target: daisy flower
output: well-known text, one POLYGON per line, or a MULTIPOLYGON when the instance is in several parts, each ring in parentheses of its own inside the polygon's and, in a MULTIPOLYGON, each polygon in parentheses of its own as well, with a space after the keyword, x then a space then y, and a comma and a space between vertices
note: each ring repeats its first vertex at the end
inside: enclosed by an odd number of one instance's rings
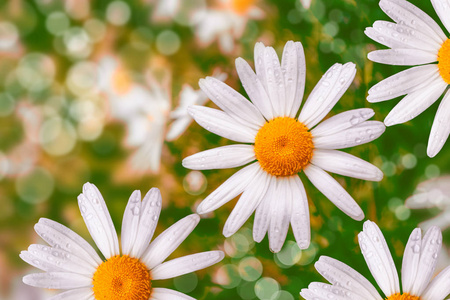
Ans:
POLYGON ((194 13, 192 22, 195 24, 195 34, 200 44, 204 47, 208 47, 214 40, 218 41, 220 50, 224 53, 229 53, 233 51, 234 47, 234 41, 240 38, 244 33, 248 20, 253 19, 260 19, 264 17, 264 12, 255 5, 256 0, 215 0, 216 6, 194 13))
POLYGON ((450 175, 430 179, 420 183, 417 187, 415 193, 406 200, 406 206, 411 209, 427 209, 436 208, 440 210, 440 213, 436 216, 420 224, 420 227, 426 229, 432 226, 437 226, 441 228, 441 230, 445 230, 450 227, 450 175))
POLYGON ((306 194, 298 173, 303 172, 314 185, 341 210, 355 220, 363 220, 364 214, 360 207, 338 182, 325 171, 352 177, 375 181, 382 180, 383 173, 371 164, 349 154, 336 150, 366 143, 379 137, 386 130, 382 122, 366 121, 374 115, 373 109, 363 108, 341 113, 319 124, 338 101, 352 82, 356 72, 355 65, 351 63, 333 65, 325 74, 311 93, 297 117, 304 91, 306 67, 302 43, 289 41, 284 49, 281 65, 274 49, 257 42, 255 48, 256 74, 242 58, 236 59, 236 68, 243 85, 252 102, 219 80, 209 77, 200 80, 199 86, 221 110, 199 106, 190 106, 189 112, 197 122, 206 129, 221 136, 240 143, 246 143, 221 147, 198 153, 184 159, 183 164, 186 168, 198 170, 232 168, 249 164, 231 177, 198 205, 197 213, 204 214, 216 209, 242 193, 241 197, 224 226, 223 234, 227 237, 235 233, 256 209, 253 233, 254 240, 260 242, 268 231, 270 249, 277 253, 284 243, 290 222, 300 249, 308 248, 310 241, 309 208, 306 194))
MULTIPOLYGON (((371 88, 367 100, 374 103, 387 100, 406 95, 390 112, 384 120, 386 127, 406 122, 416 117, 434 103, 445 91, 450 83, 450 40, 435 21, 429 16, 417 7, 405 0, 381 0, 379 4, 382 10, 396 22, 377 21, 370 27, 365 30, 366 35, 378 43, 385 45, 391 49, 373 51, 368 54, 368 58, 375 62, 392 65, 415 66, 392 76, 380 82, 371 88)), ((450 132, 450 120, 448 116, 450 109, 450 91, 447 91, 438 109, 432 126, 428 144, 427 153, 429 157, 434 157, 442 148, 450 132)), ((434 8, 447 30, 450 31, 450 0, 431 0, 434 8)))
POLYGON ((193 299, 193 298, 173 290, 153 287, 154 280, 171 278, 208 267, 222 260, 224 256, 223 251, 212 251, 199 253, 178 258, 165 262, 166 258, 179 246, 198 224, 199 216, 195 214, 189 215, 171 226, 150 243, 156 227, 161 208, 161 196, 158 189, 153 188, 147 193, 142 201, 140 191, 134 191, 129 200, 124 213, 122 228, 121 251, 116 231, 104 200, 98 189, 93 184, 87 183, 83 186, 83 193, 79 195, 78 202, 82 216, 92 237, 105 259, 103 261, 91 245, 72 230, 52 220, 41 218, 34 229, 49 246, 36 244, 21 252, 20 256, 23 260, 46 272, 27 275, 23 279, 24 283, 36 287, 67 290, 50 299, 107 299, 111 300, 168 299, 193 299))
POLYGON ((431 227, 422 239, 421 229, 417 228, 412 232, 404 251, 401 274, 402 288, 401 292, 398 274, 392 257, 385 239, 380 229, 374 222, 366 221, 363 230, 358 237, 362 253, 372 275, 385 296, 381 296, 370 282, 359 273, 342 262, 329 257, 323 256, 316 262, 315 267, 320 274, 332 284, 314 282, 309 285, 308 289, 303 289, 300 294, 304 299, 311 300, 345 299, 378 300, 443 300, 450 292, 450 266, 448 266, 432 280, 435 270, 442 241, 441 231, 436 227, 431 227))
POLYGON ((129 73, 114 57, 107 56, 100 61, 99 66, 100 89, 105 93, 109 102, 112 117, 125 123, 127 127, 127 135, 125 139, 125 144, 131 148, 137 149, 130 160, 131 167, 137 171, 147 171, 158 172, 160 167, 161 154, 165 136, 166 125, 170 109, 170 100, 171 96, 167 78, 161 83, 151 77, 149 78, 148 87, 133 82, 129 73))
MULTIPOLYGON (((166 135, 166 140, 171 141, 175 140, 181 136, 186 130, 193 120, 191 116, 188 112, 187 108, 192 105, 205 105, 208 100, 208 98, 202 90, 194 90, 189 84, 185 84, 181 90, 180 95, 179 106, 170 112, 170 118, 174 120, 170 125, 168 131, 166 135)), ((227 74, 216 71, 213 76, 214 77, 222 81, 226 80, 227 74)))

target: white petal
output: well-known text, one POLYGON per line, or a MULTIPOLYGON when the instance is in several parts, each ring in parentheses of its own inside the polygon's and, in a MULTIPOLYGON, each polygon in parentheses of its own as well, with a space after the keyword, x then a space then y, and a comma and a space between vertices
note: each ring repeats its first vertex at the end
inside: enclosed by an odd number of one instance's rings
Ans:
POLYGON ((252 164, 243 168, 234 174, 215 190, 203 200, 197 208, 197 213, 204 214, 212 211, 220 207, 243 192, 247 187, 253 179, 258 171, 260 170, 260 166, 258 162, 252 164))
POLYGON ((395 65, 410 66, 425 64, 430 63, 437 61, 437 57, 436 54, 430 52, 417 49, 385 49, 373 51, 368 54, 368 59, 374 62, 385 64, 395 65))
MULTIPOLYGON (((255 67, 256 73, 262 85, 265 90, 267 95, 270 99, 268 87, 267 83, 266 72, 265 51, 265 47, 263 43, 259 42, 255 43, 254 53, 255 67)), ((272 110, 272 114, 275 118, 276 116, 275 111, 273 107, 272 101, 270 101, 270 106, 272 110)))
POLYGON ((297 61, 298 55, 295 43, 292 41, 288 41, 285 45, 282 56, 281 69, 283 72, 285 82, 284 83, 286 95, 285 110, 290 117, 295 117, 297 112, 298 108, 294 111, 293 107, 301 103, 302 98, 296 98, 297 86, 298 81, 297 77, 300 70, 299 65, 297 61))
POLYGON ((244 88, 253 103, 267 120, 270 120, 274 118, 272 106, 268 95, 259 78, 253 71, 247 62, 243 59, 239 57, 235 62, 237 72, 244 88))
POLYGON ((336 115, 327 119, 319 124, 313 129, 311 130, 311 134, 315 137, 331 135, 337 133, 341 131, 357 125, 371 118, 375 113, 372 109, 368 108, 363 108, 359 109, 356 109, 343 112, 336 115))
POLYGON ((151 270, 164 261, 186 238, 193 230, 197 225, 200 219, 199 215, 192 214, 185 217, 177 222, 167 229, 162 233, 152 242, 144 253, 141 259, 147 266, 151 270))
POLYGON ((297 77, 296 92, 293 105, 291 109, 291 114, 290 116, 294 118, 297 114, 303 99, 306 77, 306 68, 305 57, 303 47, 300 42, 295 42, 295 46, 297 53, 297 67, 298 73, 297 77))
POLYGON ((430 78, 438 74, 439 70, 436 64, 431 64, 427 65, 419 66, 404 70, 383 80, 368 90, 369 95, 367 98, 368 102, 374 103, 396 98, 396 97, 410 93, 424 87, 423 83, 427 81, 430 78))
POLYGON ((60 293, 48 299, 49 300, 87 300, 94 296, 93 289, 91 288, 78 288, 80 289, 75 289, 60 293))
POLYGON ((188 116, 190 115, 178 118, 171 123, 167 131, 166 138, 167 141, 173 141, 179 138, 186 130, 189 126, 193 120, 191 116, 188 116))
POLYGON ((445 230, 450 227, 450 210, 447 209, 447 210, 439 214, 434 217, 427 220, 419 224, 420 228, 426 230, 432 227, 432 226, 436 226, 440 228, 444 231, 445 230))
POLYGON ((290 176, 290 184, 294 198, 293 197, 292 205, 291 220, 290 220, 294 236, 298 245, 300 249, 307 249, 310 244, 311 235, 310 224, 310 219, 308 201, 305 189, 299 177, 297 176, 290 176))
POLYGON ((406 122, 414 118, 420 114, 434 103, 442 94, 448 85, 441 79, 434 79, 427 87, 409 94, 402 99, 390 112, 386 117, 384 121, 386 126, 390 126, 406 122))
POLYGON ((363 298, 359 295, 347 289, 337 286, 335 286, 319 282, 313 282, 309 284, 308 289, 312 291, 317 295, 322 298, 327 299, 350 300, 368 300, 363 298))
POLYGON ((420 258, 418 265, 417 274, 413 285, 412 286, 411 293, 414 295, 421 295, 427 287, 434 273, 436 267, 438 255, 441 248, 442 240, 442 233, 438 227, 431 227, 426 233, 422 241, 422 245, 421 249, 420 258))
POLYGON ((82 258, 92 266, 96 267, 103 262, 97 253, 88 242, 85 241, 82 237, 63 225, 49 219, 41 218, 34 228, 41 238, 53 247, 62 249, 73 254, 75 254, 82 258))
POLYGON ((446 95, 445 95, 440 104, 438 109, 432 126, 428 144, 427 153, 429 157, 433 157, 438 154, 444 145, 447 140, 450 133, 450 119, 449 115, 450 109, 450 91, 447 91, 446 95))
POLYGON ((253 226, 253 238, 257 243, 261 242, 269 228, 270 221, 271 203, 277 200, 276 189, 276 182, 277 178, 274 176, 270 176, 267 190, 260 203, 257 207, 255 212, 255 216, 253 226))
POLYGON ((421 299, 434 300, 442 300, 447 297, 450 293, 450 266, 446 268, 438 274, 428 286, 427 288, 421 296, 421 299))
POLYGON ((309 300, 327 300, 326 298, 318 296, 310 290, 305 288, 301 290, 300 294, 304 299, 309 300))
POLYGON ((364 214, 360 207, 355 201, 339 183, 327 173, 321 169, 311 164, 306 168, 304 170, 305 174, 308 178, 319 191, 323 194, 341 210, 346 214, 352 218, 356 220, 361 220, 364 218, 364 214))
POLYGON ((329 68, 327 72, 322 77, 310 94, 301 111, 299 117, 299 121, 306 125, 308 128, 312 128, 324 118, 331 110, 348 88, 352 82, 356 73, 355 63, 347 63, 344 65, 336 64, 329 68))
POLYGON ((410 236, 404 251, 403 258, 401 275, 403 292, 406 293, 412 293, 414 282, 416 278, 422 245, 422 240, 421 229, 417 228, 413 230, 410 236))
POLYGON ((252 129, 245 125, 236 121, 227 114, 219 110, 206 107, 193 105, 195 106, 189 106, 188 111, 198 124, 211 132, 223 137, 237 142, 250 143, 254 143, 257 132, 256 130, 252 129))
POLYGON ((379 300, 383 299, 378 293, 374 286, 363 276, 352 268, 345 264, 337 260, 330 257, 325 256, 321 256, 317 262, 315 263, 315 267, 320 274, 331 283, 336 286, 341 286, 350 290, 360 295, 364 298, 369 300, 379 300))
POLYGON ((223 169, 238 167, 256 160, 254 149, 254 145, 228 145, 200 152, 183 159, 182 164, 185 168, 196 170, 223 169))
MULTIPOLYGON (((131 215, 138 217, 139 221, 135 238, 129 253, 127 252, 131 257, 140 257, 147 248, 153 236, 157 224, 161 209, 162 198, 159 189, 155 188, 151 188, 147 193, 142 201, 142 204, 138 206, 134 206, 133 204, 127 205, 126 212, 131 213, 131 215)), ((140 201, 140 195, 139 197, 139 203, 140 201)))
POLYGON ((289 227, 292 209, 293 194, 290 186, 290 182, 289 178, 280 177, 276 179, 277 185, 276 193, 277 199, 271 203, 270 224, 268 233, 269 241, 269 246, 272 252, 276 253, 280 251, 285 241, 289 227))
POLYGON ((152 293, 150 299, 151 300, 194 300, 196 299, 189 296, 174 290, 163 288, 152 288, 152 293))
POLYGON ((91 235, 96 244, 105 257, 107 259, 113 256, 120 254, 118 238, 110 215, 104 200, 96 186, 87 182, 83 187, 83 192, 78 197, 78 202, 82 216, 91 235))
POLYGON ((141 208, 141 194, 139 190, 135 190, 130 197, 124 212, 124 214, 122 222, 121 239, 122 253, 125 255, 130 255, 131 251, 136 240, 137 233, 139 228, 139 220, 141 208))
POLYGON ((337 133, 325 136, 313 137, 313 141, 315 148, 326 149, 340 149, 347 148, 367 143, 378 138, 385 131, 385 127, 383 123, 378 121, 365 121, 365 122, 337 133))
POLYGON ((223 231, 224 236, 228 237, 235 233, 246 221, 255 210, 261 201, 267 190, 270 179, 270 175, 269 175, 264 171, 261 168, 254 176, 252 180, 245 189, 243 193, 239 199, 236 205, 230 214, 224 226, 223 231))
POLYGON ((51 289, 73 289, 78 288, 87 287, 92 285, 92 278, 79 274, 74 273, 62 272, 49 272, 45 273, 36 273, 27 275, 23 277, 23 283, 36 287, 51 289))
POLYGON ((209 252, 204 252, 190 255, 174 259, 161 264, 154 268, 151 272, 152 279, 157 280, 172 278, 202 269, 206 268, 220 261, 224 258, 224 253, 221 251, 207 251, 209 252))
POLYGON ((367 180, 374 181, 381 181, 383 177, 383 172, 373 165, 365 161, 350 154, 341 151, 333 150, 315 149, 311 163, 329 172, 345 176, 367 180))
POLYGON ((431 38, 426 34, 415 30, 408 26, 401 24, 397 24, 385 21, 375 21, 372 28, 366 28, 365 33, 367 36, 378 42, 391 48, 398 48, 400 49, 405 48, 418 49, 437 54, 441 44, 431 38))
POLYGON ((22 251, 20 256, 23 260, 36 267, 42 270, 52 272, 72 272, 88 276, 92 276, 97 269, 75 254, 70 253, 64 250, 37 244, 33 244, 29 246, 28 251, 22 251))
POLYGON ((436 22, 429 16, 424 12, 409 2, 404 0, 381 0, 379 4, 382 10, 389 16, 398 23, 405 24, 432 37, 435 41, 439 42, 443 42, 446 38, 445 34, 436 22))
POLYGON ((440 19, 446 28, 449 33, 450 31, 450 1, 448 0, 431 0, 433 6, 440 19))
POLYGON ((264 50, 264 70, 266 73, 266 82, 265 82, 272 105, 274 109, 274 113, 276 117, 287 116, 288 114, 286 111, 286 101, 285 86, 284 75, 283 75, 278 57, 275 51, 272 47, 266 47, 264 50))
POLYGON ((200 87, 210 99, 226 113, 234 119, 244 124, 253 129, 257 129, 265 123, 265 120, 256 107, 248 100, 240 94, 223 82, 213 77, 207 77, 206 79, 202 79, 198 82, 200 87))
POLYGON ((360 247, 363 255, 372 275, 385 295, 390 295, 401 292, 400 291, 398 275, 390 252, 383 235, 378 227, 374 222, 366 221, 364 224, 364 229, 358 236, 360 247))

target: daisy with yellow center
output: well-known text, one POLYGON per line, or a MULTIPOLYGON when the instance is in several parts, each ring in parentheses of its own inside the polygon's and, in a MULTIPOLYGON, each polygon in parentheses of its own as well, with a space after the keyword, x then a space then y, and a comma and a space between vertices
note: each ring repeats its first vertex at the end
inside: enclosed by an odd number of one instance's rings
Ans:
POLYGON ((256 242, 260 242, 268 231, 270 249, 275 252, 279 252, 285 240, 290 223, 300 248, 307 248, 310 243, 309 209, 306 194, 298 173, 303 172, 316 187, 341 210, 354 219, 362 220, 364 215, 360 207, 338 182, 325 171, 367 180, 378 181, 383 177, 382 172, 371 164, 349 154, 335 150, 367 143, 377 138, 386 130, 382 122, 366 121, 374 115, 373 110, 366 108, 343 112, 320 123, 338 101, 352 82, 356 72, 354 63, 336 64, 327 71, 309 96, 298 116, 304 90, 306 68, 302 43, 289 41, 285 46, 281 63, 274 49, 257 42, 255 49, 256 74, 241 57, 236 60, 237 71, 251 102, 223 82, 211 77, 200 80, 199 86, 221 110, 200 106, 191 106, 188 110, 195 120, 206 129, 221 136, 243 144, 225 146, 198 153, 184 159, 183 166, 198 170, 232 168, 249 164, 231 177, 198 205, 197 213, 203 214, 213 211, 242 193, 241 197, 224 226, 223 233, 227 237, 235 233, 256 210, 253 235, 256 242))
POLYGON ((35 226, 35 230, 48 245, 31 245, 27 250, 20 253, 22 260, 46 272, 27 275, 23 279, 24 283, 36 287, 67 290, 51 298, 55 299, 140 300, 154 299, 163 300, 182 299, 193 300, 194 298, 173 290, 153 286, 153 280, 168 279, 208 267, 222 260, 224 256, 223 251, 212 251, 199 253, 178 258, 165 262, 166 258, 179 246, 198 224, 199 216, 195 214, 185 217, 167 229, 151 242, 158 220, 161 208, 161 196, 158 189, 152 188, 141 201, 140 191, 133 192, 125 209, 122 226, 121 252, 117 234, 105 203, 98 189, 90 183, 86 183, 83 188, 83 193, 77 198, 83 218, 92 237, 106 260, 102 260, 95 250, 82 237, 63 225, 42 217, 35 226))
MULTIPOLYGON (((401 96, 406 95, 391 111, 384 121, 387 127, 406 122, 413 119, 429 107, 445 93, 437 111, 431 130, 427 151, 428 157, 434 157, 442 148, 448 138, 450 131, 450 91, 445 92, 450 83, 450 40, 435 21, 424 12, 406 0, 381 0, 379 4, 382 10, 396 22, 377 21, 365 31, 366 35, 375 41, 390 48, 388 49, 370 52, 368 58, 375 62, 392 65, 415 66, 392 76, 380 82, 371 88, 367 100, 371 102, 378 102, 392 99, 401 96)), ((450 0, 431 0, 434 8, 445 27, 450 33, 450 0)))
POLYGON ((450 265, 434 277, 442 242, 442 234, 438 227, 431 227, 422 238, 422 231, 417 227, 411 234, 405 248, 403 258, 401 273, 402 292, 400 288, 400 282, 394 262, 385 239, 380 229, 374 222, 366 221, 362 231, 358 237, 362 253, 372 275, 385 296, 380 296, 375 287, 362 275, 344 263, 326 256, 321 256, 319 261, 315 263, 315 268, 330 284, 315 282, 311 283, 307 289, 303 289, 300 294, 305 300, 351 299, 356 300, 443 300, 450 294, 450 265))

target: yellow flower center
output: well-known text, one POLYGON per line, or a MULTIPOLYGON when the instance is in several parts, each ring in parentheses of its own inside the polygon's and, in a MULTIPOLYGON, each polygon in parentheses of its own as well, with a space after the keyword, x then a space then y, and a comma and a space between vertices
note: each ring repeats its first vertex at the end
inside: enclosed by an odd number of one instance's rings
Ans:
POLYGON ((112 84, 114 89, 117 94, 123 95, 127 93, 131 90, 132 82, 130 75, 126 71, 126 70, 121 67, 118 67, 114 72, 112 76, 112 84))
POLYGON ((101 264, 97 269, 93 277, 93 288, 95 299, 100 299, 117 300, 121 299, 126 300, 148 300, 151 293, 151 281, 150 274, 146 266, 137 259, 125 255, 123 256, 114 256, 101 264))
POLYGON ((410 295, 409 293, 405 293, 403 294, 397 293, 392 295, 385 299, 388 300, 420 300, 420 297, 410 295))
POLYGON ((449 37, 442 45, 438 53, 438 66, 440 74, 443 79, 446 83, 450 84, 450 39, 449 37))
POLYGON ((247 13, 247 12, 253 4, 254 4, 255 0, 231 0, 231 6, 234 11, 239 14, 243 14, 247 13))
POLYGON ((278 117, 267 122, 259 130, 256 136, 254 149, 256 157, 260 164, 263 170, 272 175, 277 176, 290 176, 297 173, 310 163, 313 153, 314 146, 312 139, 312 135, 304 124, 293 118, 287 117, 278 117))

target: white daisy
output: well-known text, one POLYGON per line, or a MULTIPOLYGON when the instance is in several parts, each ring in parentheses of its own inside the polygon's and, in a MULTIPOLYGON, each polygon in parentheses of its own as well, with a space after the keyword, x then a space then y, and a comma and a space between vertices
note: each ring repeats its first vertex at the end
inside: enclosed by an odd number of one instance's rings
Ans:
POLYGON ((383 292, 385 297, 380 296, 375 287, 359 273, 345 264, 330 257, 322 256, 315 265, 318 272, 332 284, 314 282, 309 285, 308 289, 303 289, 300 294, 304 298, 308 300, 348 299, 357 300, 443 300, 450 292, 450 265, 446 268, 432 280, 435 270, 442 241, 441 231, 436 227, 430 228, 423 237, 420 229, 416 228, 411 234, 404 251, 401 274, 402 288, 401 292, 397 271, 386 241, 378 226, 374 222, 365 221, 363 231, 358 235, 361 250, 372 275, 383 292))
POLYGON ((159 172, 162 148, 165 136, 165 130, 170 108, 170 100, 171 96, 168 82, 164 82, 160 83, 153 78, 149 78, 148 87, 134 83, 131 78, 129 73, 123 68, 118 60, 112 57, 104 57, 99 64, 99 68, 100 88, 106 95, 110 105, 111 113, 112 117, 125 123, 127 127, 127 135, 125 141, 126 145, 136 150, 134 154, 130 159, 131 167, 135 170, 144 172, 149 170, 155 172, 159 172))
MULTIPOLYGON (((384 121, 387 127, 406 122, 416 117, 434 103, 445 91, 450 83, 450 40, 434 20, 421 10, 405 0, 381 0, 379 4, 382 10, 396 22, 377 21, 370 27, 365 30, 366 35, 375 41, 392 48, 370 52, 368 58, 373 61, 385 64, 410 66, 421 65, 405 70, 382 81, 371 88, 367 100, 371 102, 379 102, 406 95, 391 111, 384 121)), ((439 107, 432 126, 427 151, 428 156, 433 157, 441 150, 450 132, 450 120, 448 116, 450 109, 450 91, 447 91, 439 107)), ((450 0, 431 0, 433 6, 447 30, 450 31, 450 0)))
POLYGON ((22 260, 46 272, 27 275, 23 279, 24 283, 36 287, 68 290, 50 299, 103 299, 116 300, 161 299, 193 299, 193 298, 173 290, 153 287, 153 280, 167 279, 208 267, 222 260, 224 256, 223 251, 209 251, 186 256, 163 262, 185 239, 199 223, 199 216, 195 214, 185 217, 166 230, 150 243, 158 220, 161 208, 161 196, 158 189, 152 188, 141 201, 140 191, 134 191, 129 200, 123 216, 121 250, 120 252, 118 237, 104 200, 98 189, 90 183, 83 185, 83 193, 79 195, 78 202, 82 216, 93 239, 106 260, 102 260, 95 250, 80 236, 68 228, 49 219, 41 218, 35 226, 36 233, 51 246, 34 244, 20 254, 22 260))
POLYGON ((206 129, 221 136, 244 144, 225 146, 195 154, 182 160, 186 168, 199 170, 231 168, 250 164, 235 174, 205 199, 198 207, 198 213, 204 214, 216 209, 242 193, 241 197, 224 226, 223 233, 227 237, 235 233, 256 209, 253 234, 255 241, 261 241, 268 230, 270 249, 276 253, 283 245, 290 222, 300 248, 308 248, 310 241, 309 213, 307 197, 298 173, 303 171, 312 183, 341 210, 355 220, 363 220, 364 212, 339 183, 325 171, 352 177, 375 181, 382 180, 383 173, 371 164, 349 154, 335 150, 363 144, 378 138, 386 129, 382 122, 366 121, 374 115, 373 109, 364 108, 343 112, 317 125, 330 111, 352 82, 356 72, 355 65, 351 63, 333 65, 325 74, 311 93, 297 117, 304 91, 306 68, 302 43, 289 41, 284 49, 281 65, 274 49, 257 42, 255 49, 256 74, 242 58, 236 59, 236 68, 241 81, 252 102, 219 80, 210 77, 199 80, 200 87, 221 110, 198 106, 190 106, 189 111, 196 121, 206 129))
POLYGON ((444 230, 450 227, 450 175, 430 179, 419 184, 416 189, 416 192, 406 200, 406 206, 411 209, 427 209, 436 208, 441 211, 438 215, 420 224, 420 228, 427 229, 432 226, 437 226, 444 230))
POLYGON ((229 53, 234 50, 234 41, 240 38, 244 32, 249 19, 261 19, 265 15, 263 11, 255 5, 256 0, 216 0, 216 6, 196 12, 193 16, 192 24, 195 24, 195 34, 201 45, 205 48, 217 39, 222 52, 229 53))
MULTIPOLYGON (((175 120, 170 124, 168 131, 166 135, 166 140, 171 141, 175 140, 181 136, 189 126, 193 120, 191 116, 188 112, 188 107, 192 105, 205 105, 208 100, 208 98, 202 90, 194 90, 189 84, 185 84, 181 90, 180 95, 179 106, 170 112, 170 118, 175 120)), ((227 79, 227 74, 216 71, 213 76, 219 80, 223 81, 227 79)))

